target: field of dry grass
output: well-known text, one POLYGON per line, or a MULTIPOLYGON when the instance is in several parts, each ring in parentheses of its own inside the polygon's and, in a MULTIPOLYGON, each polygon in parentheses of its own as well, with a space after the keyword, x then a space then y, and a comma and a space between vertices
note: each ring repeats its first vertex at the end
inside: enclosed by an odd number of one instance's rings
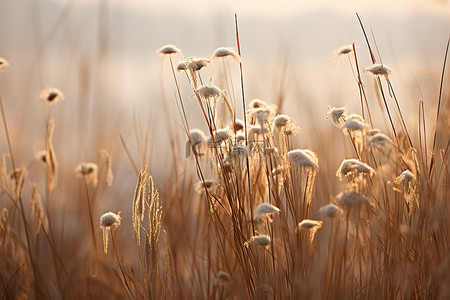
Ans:
MULTIPOLYGON (((437 89, 430 92, 435 99, 398 99, 391 75, 396 74, 380 56, 373 37, 367 37, 361 22, 361 35, 365 37, 366 44, 336 45, 335 58, 342 61, 341 68, 354 77, 354 85, 345 88, 358 90, 359 98, 349 100, 359 111, 350 111, 345 107, 334 107, 333 100, 320 111, 306 108, 311 119, 301 119, 286 108, 291 99, 281 92, 274 100, 248 99, 244 89, 245 75, 236 20, 236 44, 234 48, 219 47, 208 57, 184 57, 182 51, 174 45, 165 45, 159 49, 166 92, 177 107, 177 118, 184 134, 180 136, 172 125, 149 122, 142 127, 139 108, 135 108, 131 130, 125 132, 119 125, 113 126, 106 106, 94 122, 86 122, 91 106, 81 104, 71 117, 78 126, 89 131, 89 135, 69 135, 72 124, 65 122, 58 109, 69 101, 58 88, 45 88, 36 98, 42 107, 43 130, 26 130, 40 121, 23 119, 11 99, 0 98, 2 124, 0 168, 0 294, 2 299, 96 299, 100 297, 123 299, 446 299, 450 296, 450 101, 447 53, 443 48, 441 69, 433 70, 438 76, 437 89), (154 130, 166 137, 168 146, 163 153, 155 153, 150 141, 154 130), (81 143, 69 153, 58 150, 68 141, 81 143), (22 146, 27 139, 39 140, 37 150, 22 146), (327 126, 318 126, 313 119, 328 119, 327 126), (91 160, 75 161, 78 151, 91 160), (194 117, 188 113, 194 103, 198 114, 194 117), (316 142, 305 146, 304 135, 316 142), (362 52, 369 55, 370 61, 360 60, 362 52), (166 167, 155 171, 154 165, 166 167)), ((15 66, 0 58, 0 80, 15 66)), ((9 88, 1 85, 0 96, 9 88)), ((86 94, 81 84, 80 97, 86 94)))

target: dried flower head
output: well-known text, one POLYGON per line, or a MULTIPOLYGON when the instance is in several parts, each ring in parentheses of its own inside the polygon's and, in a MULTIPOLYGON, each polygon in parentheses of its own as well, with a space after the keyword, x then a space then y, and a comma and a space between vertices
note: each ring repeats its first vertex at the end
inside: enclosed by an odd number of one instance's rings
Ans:
POLYGON ((282 127, 287 126, 288 123, 291 122, 291 118, 288 115, 280 114, 276 116, 273 122, 273 126, 274 128, 278 128, 282 127))
POLYGON ((207 138, 203 131, 201 129, 195 128, 189 131, 191 132, 189 133, 190 137, 190 141, 194 144, 203 144, 206 142, 207 138))
POLYGON ((219 88, 217 86, 211 85, 205 85, 198 88, 197 91, 201 98, 207 100, 211 99, 216 100, 223 96, 223 91, 219 88))
POLYGON ((393 144, 392 140, 387 136, 385 134, 379 133, 377 133, 371 137, 368 142, 369 145, 376 145, 380 146, 393 144))
POLYGON ((219 144, 232 138, 232 133, 230 129, 228 128, 220 128, 222 129, 218 129, 213 132, 215 141, 218 145, 219 144))
POLYGON ((269 236, 265 235, 257 235, 259 236, 254 236, 252 237, 247 241, 243 244, 247 247, 249 247, 252 245, 260 246, 263 247, 268 248, 271 242, 271 238, 269 236))
POLYGON ((4 71, 2 70, 10 66, 9 62, 5 59, 1 57, 0 58, 0 73, 1 73, 4 71))
POLYGON ((79 175, 79 176, 84 178, 85 179, 87 183, 91 183, 95 186, 97 186, 98 180, 98 168, 97 164, 90 162, 81 162, 75 169, 75 170, 79 175))
POLYGON ((395 179, 395 183, 398 184, 402 183, 405 189, 405 192, 408 193, 410 188, 410 182, 411 184, 415 182, 415 177, 413 173, 409 170, 405 170, 395 179))
POLYGON ((240 60, 240 58, 235 49, 227 47, 222 47, 218 48, 214 51, 213 56, 215 58, 221 58, 230 57, 236 61, 237 62, 241 61, 240 60))
POLYGON ((103 236, 104 250, 105 254, 107 254, 108 248, 108 231, 109 231, 116 228, 121 225, 121 221, 122 219, 120 215, 120 210, 117 214, 112 212, 110 212, 103 214, 100 218, 100 227, 103 231, 103 236))
POLYGON ((356 114, 351 114, 353 115, 348 116, 347 120, 343 123, 342 127, 349 130, 350 131, 360 131, 364 130, 367 126, 367 125, 364 121, 364 120, 361 116, 356 114))
POLYGON ((346 119, 346 109, 347 108, 343 107, 338 108, 329 106, 328 108, 328 112, 326 113, 326 117, 327 119, 331 119, 333 125, 338 128, 342 128, 343 125, 346 119))
POLYGON ((266 107, 268 106, 268 103, 262 100, 258 99, 254 99, 249 103, 249 107, 252 109, 254 109, 266 107))
POLYGON ((319 211, 326 217, 331 218, 338 218, 340 217, 342 213, 342 209, 341 209, 337 206, 333 204, 329 204, 322 207, 321 207, 319 211))
POLYGON ((381 64, 375 64, 371 66, 364 69, 364 71, 371 73, 374 77, 378 77, 383 76, 386 78, 393 72, 391 68, 390 69, 387 65, 381 64))
POLYGON ((341 164, 336 173, 336 175, 339 179, 340 181, 344 180, 345 177, 350 174, 353 176, 364 173, 364 174, 368 174, 370 176, 374 174, 375 172, 373 168, 366 164, 359 161, 360 160, 354 159, 344 159, 341 164))
POLYGON ((355 208, 359 208, 363 206, 364 205, 370 205, 370 201, 361 194, 355 191, 345 191, 347 192, 340 193, 336 198, 338 205, 343 208, 349 210, 355 208))
POLYGON ((203 68, 207 66, 210 62, 210 60, 205 58, 191 57, 185 61, 187 69, 195 72, 199 71, 203 68))
POLYGON ((309 231, 310 242, 312 243, 314 239, 316 233, 322 226, 323 222, 321 221, 314 220, 308 219, 303 219, 298 225, 298 230, 305 230, 309 231))
POLYGON ((187 65, 186 61, 181 61, 183 62, 179 62, 176 69, 177 69, 178 73, 179 72, 186 70, 187 70, 187 65))
POLYGON ((341 47, 335 50, 334 53, 338 56, 345 55, 350 53, 353 52, 353 44, 349 44, 341 47))
POLYGON ((288 157, 290 161, 292 166, 301 167, 305 167, 310 168, 315 171, 318 171, 319 168, 318 163, 318 159, 315 153, 312 151, 308 149, 296 149, 288 152, 288 157))
POLYGON ((167 55, 178 54, 182 55, 182 53, 180 49, 174 45, 170 44, 168 44, 163 46, 159 49, 157 51, 158 54, 163 56, 167 55))
POLYGON ((254 217, 256 221, 261 221, 266 218, 271 222, 273 221, 273 215, 276 214, 280 213, 280 209, 277 207, 271 204, 267 203, 263 203, 259 205, 258 205, 254 212, 254 217))
POLYGON ((46 88, 42 90, 40 94, 40 100, 45 101, 51 104, 61 101, 65 100, 65 98, 63 94, 59 89, 55 88, 46 88))

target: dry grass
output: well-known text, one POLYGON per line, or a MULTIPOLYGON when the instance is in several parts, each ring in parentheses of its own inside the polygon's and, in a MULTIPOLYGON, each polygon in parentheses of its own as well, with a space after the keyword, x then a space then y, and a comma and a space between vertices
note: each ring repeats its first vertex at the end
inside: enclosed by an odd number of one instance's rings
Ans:
MULTIPOLYGON (((113 181, 114 157, 104 149, 92 149, 100 154, 96 162, 82 162, 75 168, 57 160, 58 153, 53 145, 53 132, 59 128, 52 117, 53 100, 64 95, 49 94, 43 101, 49 108, 46 116, 45 149, 35 156, 44 167, 19 167, 8 122, 12 117, 1 105, 2 121, 9 153, 2 154, 0 162, 0 294, 2 299, 53 298, 206 299, 445 299, 450 298, 450 220, 449 126, 450 102, 444 66, 436 116, 430 116, 420 105, 415 128, 407 128, 400 106, 402 99, 397 99, 385 65, 378 65, 369 44, 373 77, 362 74, 355 45, 345 47, 338 54, 348 56, 360 92, 361 116, 331 107, 326 115, 331 121, 328 128, 319 128, 325 137, 316 149, 297 149, 293 146, 304 132, 300 133, 301 121, 283 111, 283 96, 274 104, 245 100, 243 62, 240 58, 239 37, 236 33, 238 49, 219 48, 211 58, 183 58, 180 50, 171 44, 160 49, 164 65, 172 70, 165 76, 174 82, 176 99, 188 149, 183 149, 178 137, 169 134, 172 154, 171 169, 164 173, 167 179, 157 187, 150 172, 152 161, 148 161, 149 127, 142 140, 138 121, 134 124, 139 155, 133 155, 125 138, 120 134, 123 151, 136 173, 124 174, 137 177, 135 189, 127 187, 128 198, 115 207, 102 212, 99 200, 109 187, 122 184, 113 181), (192 122, 185 108, 186 101, 196 101, 203 117, 205 132, 189 127, 192 122), (53 203, 58 191, 75 194, 78 201, 62 211, 53 203), (372 82, 381 107, 372 107, 366 88, 372 82), (325 139, 332 135, 343 135, 342 144, 329 145, 325 139), (338 147, 352 149, 345 161, 338 157, 338 147), (390 120, 371 119, 378 109, 390 120), (72 181, 57 180, 60 173, 72 174, 72 181), (43 185, 33 181, 33 173, 46 180, 43 185), (332 194, 330 184, 340 184, 340 192, 332 194), (429 132, 428 126, 433 128, 433 143, 424 133, 429 132), (185 86, 191 89, 188 94, 183 93, 185 86), (333 161, 333 168, 323 162, 333 161), (245 113, 238 116, 243 104, 245 113), (190 154, 187 159, 179 154, 190 154), (240 82, 232 81, 240 76, 240 82)), ((325 115, 325 109, 316 115, 325 115)))

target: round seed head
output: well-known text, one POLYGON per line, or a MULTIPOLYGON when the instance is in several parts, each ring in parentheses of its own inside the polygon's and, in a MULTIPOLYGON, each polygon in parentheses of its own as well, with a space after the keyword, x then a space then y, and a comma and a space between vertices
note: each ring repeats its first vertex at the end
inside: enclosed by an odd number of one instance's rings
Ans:
POLYGON ((218 48, 214 51, 213 56, 215 58, 220 58, 229 57, 233 59, 237 62, 241 61, 239 56, 233 48, 223 47, 219 47, 221 48, 218 48))
POLYGON ((325 217, 332 218, 340 217, 342 213, 342 209, 341 209, 337 206, 333 204, 329 204, 320 208, 320 210, 319 210, 325 217))
POLYGON ((120 212, 117 213, 109 212, 104 214, 100 217, 100 226, 102 229, 107 228, 116 227, 120 226, 122 218, 121 219, 120 212))
POLYGON ((159 49, 157 51, 158 54, 163 56, 165 55, 178 54, 182 54, 181 50, 177 47, 176 46, 171 44, 168 44, 163 46, 159 49))
POLYGON ((308 149, 296 149, 288 152, 288 157, 290 161, 292 166, 301 167, 308 167, 316 171, 319 169, 318 163, 318 159, 315 153, 312 151, 308 149))
POLYGON ((265 235, 257 235, 259 236, 254 236, 252 237, 247 241, 243 244, 247 247, 250 247, 250 245, 254 245, 258 246, 265 247, 267 248, 270 244, 271 243, 271 239, 269 236, 265 235))

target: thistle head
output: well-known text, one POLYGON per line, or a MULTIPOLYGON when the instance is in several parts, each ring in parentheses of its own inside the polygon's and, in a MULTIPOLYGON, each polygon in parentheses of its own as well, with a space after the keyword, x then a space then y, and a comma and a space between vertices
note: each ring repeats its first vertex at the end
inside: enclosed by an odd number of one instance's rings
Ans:
POLYGON ((379 77, 383 76, 386 78, 388 78, 390 74, 394 73, 393 72, 392 69, 387 66, 388 65, 380 64, 373 64, 373 65, 364 69, 364 71, 369 73, 375 77, 379 77))
POLYGON ((108 229, 115 228, 121 225, 121 219, 122 221, 120 210, 118 213, 108 212, 103 214, 100 218, 100 228, 104 229, 108 229))

